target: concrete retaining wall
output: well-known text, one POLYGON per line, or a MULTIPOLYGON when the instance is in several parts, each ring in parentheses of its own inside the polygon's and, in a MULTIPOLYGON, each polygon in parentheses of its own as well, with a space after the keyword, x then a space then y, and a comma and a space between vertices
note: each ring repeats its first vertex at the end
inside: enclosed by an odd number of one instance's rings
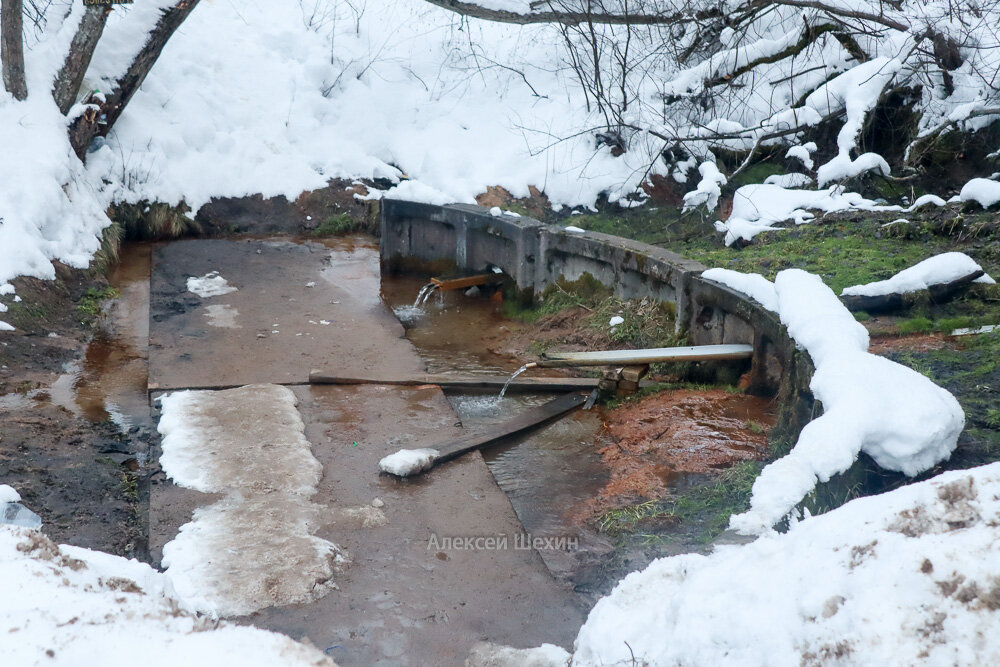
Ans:
POLYGON ((741 343, 754 345, 755 353, 751 367, 751 391, 779 395, 786 413, 781 420, 795 431, 807 421, 813 403, 807 387, 813 371, 809 356, 797 349, 775 315, 740 293, 700 276, 706 267, 667 250, 624 238, 592 232, 575 233, 525 217, 492 216, 486 208, 468 205, 439 206, 395 200, 383 200, 381 212, 381 252, 383 271, 480 271, 496 266, 503 270, 524 293, 539 294, 559 278, 573 281, 588 273, 623 298, 651 297, 676 304, 678 330, 685 331, 693 344, 741 343))

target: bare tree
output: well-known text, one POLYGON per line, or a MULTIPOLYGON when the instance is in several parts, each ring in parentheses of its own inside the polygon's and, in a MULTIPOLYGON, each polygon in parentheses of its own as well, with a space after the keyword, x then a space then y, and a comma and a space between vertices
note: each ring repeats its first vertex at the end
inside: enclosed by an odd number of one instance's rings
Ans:
POLYGON ((56 77, 52 94, 61 113, 66 114, 75 102, 85 74, 101 36, 112 7, 108 5, 87 5, 79 26, 75 34, 63 66, 56 77))
MULTIPOLYGON (((84 159, 87 148, 95 137, 106 135, 114 125, 155 64, 167 42, 198 4, 200 0, 176 0, 173 5, 162 10, 162 14, 124 74, 115 81, 110 93, 84 98, 87 108, 72 119, 69 132, 72 147, 79 158, 84 159)), ((50 92, 60 111, 67 115, 79 97, 80 88, 103 33, 112 5, 108 4, 86 5, 62 66, 56 75, 50 92)), ((28 92, 25 80, 23 50, 23 0, 0 0, 2 4, 2 53, 4 86, 16 99, 27 99, 28 92)), ((29 0, 29 19, 36 27, 43 26, 49 4, 29 0)))
POLYGON ((3 76, 5 89, 17 100, 24 100, 27 96, 27 89, 25 75, 23 49, 23 23, 22 19, 23 9, 21 0, 2 0, 0 7, 0 40, 3 76))

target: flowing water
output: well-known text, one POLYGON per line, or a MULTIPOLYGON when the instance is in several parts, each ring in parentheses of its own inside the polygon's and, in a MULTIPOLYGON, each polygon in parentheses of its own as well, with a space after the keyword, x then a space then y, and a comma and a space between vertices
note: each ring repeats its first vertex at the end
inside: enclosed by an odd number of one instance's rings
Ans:
POLYGON ((520 375, 529 369, 537 365, 533 363, 527 363, 522 366, 512 374, 502 388, 499 394, 499 400, 503 399, 507 390, 513 381, 520 375))

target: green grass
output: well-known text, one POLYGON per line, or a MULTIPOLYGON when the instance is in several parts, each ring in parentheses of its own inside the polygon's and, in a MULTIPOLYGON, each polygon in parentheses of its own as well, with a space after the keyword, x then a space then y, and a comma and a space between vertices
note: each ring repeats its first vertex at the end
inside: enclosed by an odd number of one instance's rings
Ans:
POLYGON ((312 232, 313 236, 320 237, 326 237, 344 234, 356 231, 360 228, 360 224, 351 218, 350 214, 342 213, 337 215, 329 217, 318 225, 312 232))
POLYGON ((81 298, 77 306, 77 314, 86 322, 92 322, 100 315, 103 303, 109 299, 115 299, 120 297, 120 292, 111 286, 101 288, 90 287, 81 298))
POLYGON ((988 463, 1000 459, 1000 412, 998 396, 1000 389, 1000 332, 995 331, 991 333, 961 337, 961 349, 948 348, 924 351, 907 351, 894 354, 892 358, 923 374, 949 391, 957 398, 966 415, 966 428, 959 440, 959 447, 945 466, 959 468, 988 463))
POLYGON ((611 510, 600 516, 597 523, 599 530, 612 536, 638 535, 646 544, 662 544, 681 541, 688 541, 700 545, 708 544, 726 529, 731 515, 745 511, 749 506, 751 488, 764 464, 754 461, 744 461, 734 465, 702 484, 675 491, 673 496, 659 500, 651 500, 632 506, 611 510), (652 523, 669 526, 667 530, 652 532, 645 529, 652 523))

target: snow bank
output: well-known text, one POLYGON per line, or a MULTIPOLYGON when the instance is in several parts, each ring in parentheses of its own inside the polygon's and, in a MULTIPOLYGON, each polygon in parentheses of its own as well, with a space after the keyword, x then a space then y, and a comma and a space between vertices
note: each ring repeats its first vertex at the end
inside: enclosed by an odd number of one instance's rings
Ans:
MULTIPOLYGON (((615 159, 607 148, 596 151, 592 133, 577 134, 581 127, 596 126, 597 110, 591 116, 574 74, 563 67, 565 48, 556 25, 517 26, 457 18, 455 14, 420 0, 385 0, 365 5, 276 0, 202 3, 172 39, 115 129, 106 146, 89 157, 88 172, 111 181, 115 195, 130 201, 146 198, 174 203, 184 200, 195 210, 214 196, 240 196, 253 193, 293 198, 336 177, 384 178, 399 183, 388 195, 436 203, 470 203, 489 186, 501 185, 517 197, 528 196, 528 184, 543 187, 552 204, 590 204, 605 190, 613 202, 636 189, 661 146, 658 141, 635 141, 626 155, 615 159)), ((102 41, 95 56, 102 73, 120 60, 102 41)))
POLYGON ((218 296, 237 291, 237 288, 229 284, 227 280, 214 271, 200 277, 189 277, 186 282, 187 290, 197 295, 202 298, 207 298, 218 296))
POLYGON ((1000 202, 1000 182, 995 181, 983 178, 976 178, 971 180, 963 186, 959 196, 962 201, 975 201, 985 208, 988 208, 1000 202))
MULTIPOLYGON (((879 296, 891 294, 901 294, 925 290, 932 286, 951 282, 982 270, 981 266, 970 257, 960 252, 949 252, 933 256, 913 266, 903 270, 886 280, 848 287, 842 290, 841 296, 879 296)), ((976 280, 976 282, 991 284, 995 282, 989 275, 985 274, 976 280)))
POLYGON ((401 477, 406 477, 430 469, 441 452, 431 448, 421 449, 404 449, 383 458, 379 461, 379 467, 384 472, 401 477))
POLYGON ((300 644, 283 635, 255 628, 219 623, 178 608, 172 596, 169 578, 143 563, 81 548, 55 545, 39 531, 0 525, 0 652, 6 665, 25 667, 30 665, 130 667, 138 661, 150 667, 173 667, 177 665, 238 664, 244 667, 282 665, 298 667, 333 666, 333 662, 314 648, 300 644))
POLYGON ((163 563, 180 599, 196 610, 222 616, 248 614, 269 606, 308 602, 320 598, 335 587, 331 579, 346 557, 336 545, 313 535, 324 509, 310 502, 322 473, 322 465, 312 456, 292 390, 275 385, 253 385, 226 391, 181 391, 162 397, 162 414, 158 428, 163 437, 161 463, 164 472, 180 486, 223 495, 223 499, 195 511, 192 521, 181 527, 178 535, 163 547, 163 563))
POLYGON ((868 352, 869 335, 820 278, 797 269, 781 271, 770 289, 763 277, 716 269, 704 272, 703 276, 744 292, 763 304, 771 302, 794 341, 809 353, 816 370, 809 387, 823 407, 823 415, 806 425, 790 454, 766 466, 754 484, 750 510, 731 518, 731 527, 749 535, 766 532, 790 512, 819 483, 847 470, 863 450, 882 467, 913 476, 949 457, 964 426, 964 415, 955 397, 914 370, 868 352))
POLYGON ((774 229, 776 223, 792 220, 797 224, 803 224, 815 217, 808 209, 832 212, 856 208, 869 209, 875 206, 874 202, 856 193, 846 193, 841 185, 818 191, 789 189, 776 184, 755 184, 741 187, 734 192, 733 207, 730 217, 724 222, 718 221, 714 224, 718 231, 725 232, 725 245, 730 245, 738 239, 749 241, 761 232, 774 229))
POLYGON ((997 545, 1000 533, 1000 467, 999 463, 968 471, 952 472, 878 496, 855 500, 831 512, 797 523, 785 534, 770 534, 743 546, 719 546, 711 556, 685 555, 661 559, 623 579, 610 595, 597 603, 577 637, 573 665, 790 665, 809 664, 904 665, 908 664, 965 665, 997 664, 1000 659, 1000 634, 994 631, 1000 620, 1000 582, 996 575, 997 545))

